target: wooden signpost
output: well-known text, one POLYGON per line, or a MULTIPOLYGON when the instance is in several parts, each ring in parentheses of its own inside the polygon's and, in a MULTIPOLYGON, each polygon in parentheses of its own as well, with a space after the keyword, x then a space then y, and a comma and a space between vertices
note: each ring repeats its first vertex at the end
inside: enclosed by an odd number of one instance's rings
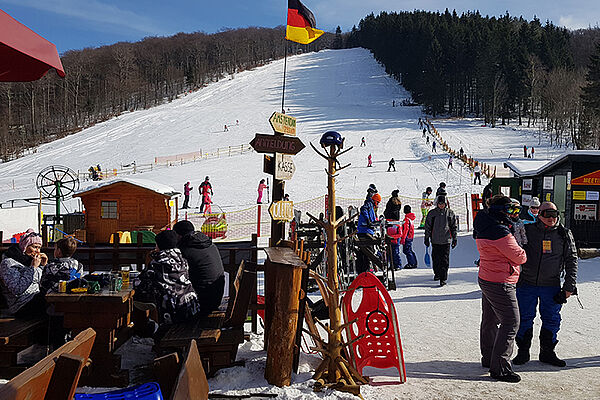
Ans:
POLYGON ((285 236, 285 222, 293 220, 293 202, 283 202, 285 180, 291 179, 295 171, 295 166, 291 157, 301 151, 305 146, 300 139, 296 137, 296 119, 283 113, 275 112, 268 119, 274 131, 274 135, 263 134, 257 133, 250 144, 256 152, 274 154, 274 157, 269 155, 264 156, 263 168, 264 172, 274 175, 272 195, 272 205, 268 208, 272 218, 271 231, 271 246, 275 246, 283 240, 285 236), (284 216, 286 218, 278 218, 284 216))

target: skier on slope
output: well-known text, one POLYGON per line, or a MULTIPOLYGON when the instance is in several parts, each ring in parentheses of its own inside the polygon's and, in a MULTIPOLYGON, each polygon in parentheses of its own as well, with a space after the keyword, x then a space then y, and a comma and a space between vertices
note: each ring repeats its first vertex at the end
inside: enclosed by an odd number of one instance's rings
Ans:
POLYGON ((395 162, 394 158, 391 158, 389 162, 389 164, 387 172, 390 172, 391 168, 393 168, 395 173, 396 169, 395 166, 395 162))
POLYGON ((204 182, 203 181, 199 187, 199 191, 202 201, 201 208, 200 206, 200 210, 201 214, 203 212, 206 205, 211 203, 211 196, 213 195, 213 191, 212 186, 209 181, 209 176, 206 176, 204 182))
POLYGON ((367 167, 372 167, 372 156, 370 153, 368 156, 368 163, 367 167))
POLYGON ((436 142, 434 139, 432 146, 432 152, 437 152, 436 147, 436 142))
POLYGON ((361 139, 361 142, 360 147, 366 147, 366 143, 364 135, 361 139))
POLYGON ((478 163, 479 162, 475 162, 475 165, 473 169, 474 175, 474 183, 472 184, 477 184, 478 181, 480 186, 481 184, 481 169, 478 163))
POLYGON ((448 160, 448 164, 447 169, 452 168, 453 168, 453 157, 454 156, 450 155, 448 160))

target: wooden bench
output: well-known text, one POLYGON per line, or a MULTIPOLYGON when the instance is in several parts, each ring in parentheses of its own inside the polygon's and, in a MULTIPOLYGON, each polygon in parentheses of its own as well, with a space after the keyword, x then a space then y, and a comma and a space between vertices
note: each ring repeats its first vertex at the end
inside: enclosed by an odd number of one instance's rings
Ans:
POLYGON ((96 334, 94 330, 90 328, 78 334, 72 341, 67 343, 28 369, 22 372, 0 388, 0 400, 71 400, 74 395, 82 370, 87 363, 96 334))
POLYGON ((191 399, 204 400, 208 399, 209 388, 206 376, 196 342, 193 340, 189 343, 187 354, 183 363, 180 363, 179 357, 177 353, 172 353, 154 360, 154 370, 155 376, 160 386, 164 399, 169 400, 184 400, 191 399))
POLYGON ((256 279, 255 265, 251 263, 246 264, 241 262, 237 275, 230 290, 230 295, 227 301, 222 303, 220 308, 206 317, 190 323, 177 324, 170 328, 162 338, 158 345, 161 350, 168 352, 174 349, 179 351, 186 350, 192 340, 195 340, 206 371, 209 376, 215 373, 218 369, 234 365, 237 354, 238 345, 244 341, 244 326, 256 279))
POLYGON ((45 342, 48 334, 48 318, 45 316, 35 317, 24 319, 15 318, 14 316, 0 316, 0 378, 9 379, 26 369, 29 365, 17 365, 17 354, 35 343, 45 342))

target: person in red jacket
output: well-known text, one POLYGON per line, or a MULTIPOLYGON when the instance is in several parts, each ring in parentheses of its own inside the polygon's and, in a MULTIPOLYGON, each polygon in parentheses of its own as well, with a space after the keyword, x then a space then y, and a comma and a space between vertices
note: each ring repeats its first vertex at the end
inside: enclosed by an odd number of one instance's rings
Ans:
POLYGON ((489 369, 491 378, 501 381, 515 383, 521 380, 520 376, 512 370, 511 360, 516 334, 519 328, 520 314, 516 294, 516 284, 519 279, 520 271, 520 265, 526 262, 527 258, 525 250, 520 247, 511 232, 509 216, 513 211, 513 206, 509 197, 499 194, 490 199, 488 209, 479 211, 474 221, 474 236, 480 256, 478 280, 482 295, 482 317, 480 329, 480 348, 482 356, 482 366, 489 369))
POLYGON ((265 179, 261 179, 259 183, 258 189, 258 193, 257 204, 262 204, 262 202, 263 192, 265 188, 268 188, 267 184, 265 183, 265 179))
MULTIPOLYGON (((206 176, 204 182, 201 183, 198 189, 201 197, 202 203, 200 208, 200 212, 202 213, 207 205, 210 205, 211 202, 212 204, 211 197, 213 194, 212 186, 209 181, 209 176, 206 176)), ((206 211, 209 212, 211 211, 206 211)))
POLYGON ((189 203, 191 190, 194 189, 189 185, 191 184, 190 182, 186 182, 184 186, 184 195, 185 197, 182 209, 186 209, 189 208, 189 203))
POLYGON ((405 217, 402 227, 402 236, 400 242, 403 246, 403 252, 407 259, 407 265, 403 268, 408 269, 412 269, 417 268, 417 259, 412 247, 414 236, 414 221, 416 218, 415 214, 411 210, 411 206, 408 204, 404 206, 403 210, 405 217))

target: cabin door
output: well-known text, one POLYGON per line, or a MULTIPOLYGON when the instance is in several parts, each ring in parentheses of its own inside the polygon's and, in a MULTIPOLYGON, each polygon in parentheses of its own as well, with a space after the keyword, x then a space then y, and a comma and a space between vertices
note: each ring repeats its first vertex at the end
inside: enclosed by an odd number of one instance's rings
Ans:
POLYGON ((118 200, 101 200, 101 209, 100 222, 98 230, 98 236, 95 241, 102 243, 109 243, 112 234, 118 231, 119 213, 120 215, 119 204, 118 200))
POLYGON ((153 213, 154 207, 154 197, 138 197, 138 226, 151 226, 155 225, 154 217, 153 213))

